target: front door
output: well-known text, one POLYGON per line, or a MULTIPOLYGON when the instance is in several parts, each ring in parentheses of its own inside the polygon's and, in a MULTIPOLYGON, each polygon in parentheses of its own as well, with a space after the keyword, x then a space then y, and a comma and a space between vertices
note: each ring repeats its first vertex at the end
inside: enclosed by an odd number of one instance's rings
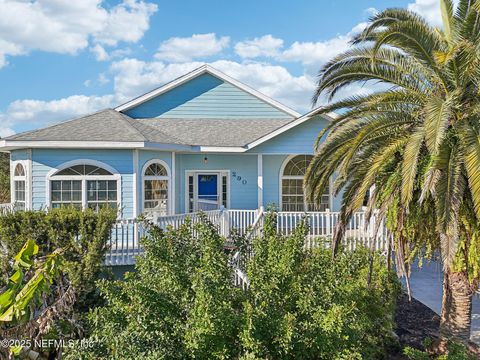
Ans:
POLYGON ((218 171, 186 171, 186 212, 207 211, 216 210, 222 207, 229 208, 229 186, 228 182, 229 176, 229 172, 220 170, 218 171))
POLYGON ((204 211, 215 210, 220 207, 219 196, 218 180, 219 174, 206 174, 198 173, 197 176, 197 207, 196 211, 200 210, 204 211))

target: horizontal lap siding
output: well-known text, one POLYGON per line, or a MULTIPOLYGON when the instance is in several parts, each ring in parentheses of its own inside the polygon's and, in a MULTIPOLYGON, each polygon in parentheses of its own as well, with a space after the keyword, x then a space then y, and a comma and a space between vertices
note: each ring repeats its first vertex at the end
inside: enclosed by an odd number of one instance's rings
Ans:
POLYGON ((291 116, 244 91, 209 74, 205 74, 196 78, 129 110, 125 111, 126 114, 134 118, 148 118, 153 117, 176 118, 270 118, 291 118, 291 116))
POLYGON ((250 150, 249 152, 254 153, 288 154, 313 154, 314 150, 314 145, 321 130, 328 126, 328 121, 322 118, 316 117, 297 126, 250 150))
POLYGON ((283 163, 287 157, 287 155, 263 155, 263 179, 264 183, 263 198, 263 203, 265 207, 270 205, 274 205, 278 207, 279 203, 279 183, 280 169, 283 163))
POLYGON ((40 209, 46 207, 46 179, 47 175, 52 169, 57 168, 66 162, 81 159, 88 159, 102 162, 112 167, 119 172, 121 176, 122 196, 121 202, 124 218, 129 218, 133 216, 133 159, 131 150, 81 150, 59 149, 33 149, 32 154, 32 164, 33 170, 32 179, 33 185, 32 189, 33 199, 33 209, 40 209))
POLYGON ((230 170, 230 208, 235 209, 256 209, 258 204, 257 197, 258 193, 257 180, 257 157, 248 155, 204 155, 177 154, 176 160, 177 176, 177 189, 176 194, 179 207, 179 212, 185 212, 185 170, 230 170), (233 179, 233 172, 240 176, 242 180, 233 179), (203 162, 206 156, 208 159, 207 163, 203 162), (242 184, 243 180, 246 180, 247 184, 242 184))

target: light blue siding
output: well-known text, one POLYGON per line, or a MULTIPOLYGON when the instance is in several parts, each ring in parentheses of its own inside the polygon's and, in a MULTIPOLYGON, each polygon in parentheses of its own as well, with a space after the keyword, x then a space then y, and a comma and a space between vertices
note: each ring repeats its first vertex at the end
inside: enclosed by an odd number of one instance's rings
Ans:
POLYGON ((174 118, 264 118, 292 118, 292 116, 282 111, 246 92, 209 74, 203 74, 167 92, 124 112, 134 118, 151 118, 155 117, 174 118))
POLYGON ((176 158, 177 176, 177 189, 176 194, 179 207, 179 212, 185 212, 185 172, 188 170, 230 170, 230 208, 235 209, 256 209, 258 204, 257 169, 257 157, 246 155, 200 155, 178 154, 176 158), (204 160, 206 156, 208 160, 206 164, 204 160))
POLYGON ((32 149, 32 187, 33 209, 40 209, 46 207, 46 192, 47 188, 46 179, 48 173, 53 169, 57 168, 66 162, 81 159, 88 159, 98 161, 106 164, 112 167, 121 174, 121 186, 122 192, 121 205, 123 210, 122 215, 125 219, 133 216, 133 159, 131 150, 81 150, 59 149, 32 149))
POLYGON ((280 169, 283 163, 287 157, 286 155, 263 155, 263 177, 264 181, 263 200, 264 207, 271 205, 279 206, 279 194, 280 190, 279 186, 280 173, 280 169))
POLYGON ((28 150, 26 149, 23 149, 19 150, 15 150, 11 152, 10 157, 11 161, 15 161, 26 160, 28 159, 28 150))
POLYGON ((328 121, 320 117, 316 117, 301 124, 250 150, 249 152, 256 153, 279 154, 313 154, 314 150, 314 145, 318 136, 320 131, 328 125, 328 121))

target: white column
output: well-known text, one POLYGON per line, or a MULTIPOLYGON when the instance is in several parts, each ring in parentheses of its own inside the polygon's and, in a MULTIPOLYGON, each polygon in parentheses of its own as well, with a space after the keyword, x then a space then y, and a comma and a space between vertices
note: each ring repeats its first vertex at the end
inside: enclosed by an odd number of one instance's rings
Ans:
POLYGON ((26 204, 26 209, 29 210, 33 209, 33 174, 32 153, 32 149, 28 149, 27 156, 27 166, 25 170, 26 172, 26 204))
POLYGON ((172 215, 176 213, 176 201, 175 197, 176 195, 175 191, 176 185, 176 153, 172 151, 171 156, 171 172, 172 170, 171 179, 171 184, 169 184, 170 188, 171 188, 170 193, 171 197, 170 204, 171 202, 170 209, 170 214, 173 214, 172 215))
POLYGON ((139 168, 138 170, 139 164, 139 153, 138 149, 134 149, 133 152, 133 207, 133 217, 136 218, 140 213, 140 209, 139 205, 141 200, 139 198, 139 168))
POLYGON ((263 156, 262 154, 258 154, 257 159, 257 176, 258 196, 258 209, 260 209, 263 205, 263 156))

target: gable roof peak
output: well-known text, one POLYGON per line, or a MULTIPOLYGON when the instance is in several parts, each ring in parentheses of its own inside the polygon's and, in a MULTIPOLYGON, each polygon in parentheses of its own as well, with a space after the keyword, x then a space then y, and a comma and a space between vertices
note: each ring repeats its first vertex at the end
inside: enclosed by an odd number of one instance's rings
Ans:
POLYGON ((276 108, 293 118, 297 118, 302 115, 298 112, 243 83, 231 77, 219 70, 206 63, 199 67, 153 90, 135 98, 113 109, 120 112, 126 111, 169 91, 180 85, 185 83, 199 76, 207 73, 242 90, 276 108))

